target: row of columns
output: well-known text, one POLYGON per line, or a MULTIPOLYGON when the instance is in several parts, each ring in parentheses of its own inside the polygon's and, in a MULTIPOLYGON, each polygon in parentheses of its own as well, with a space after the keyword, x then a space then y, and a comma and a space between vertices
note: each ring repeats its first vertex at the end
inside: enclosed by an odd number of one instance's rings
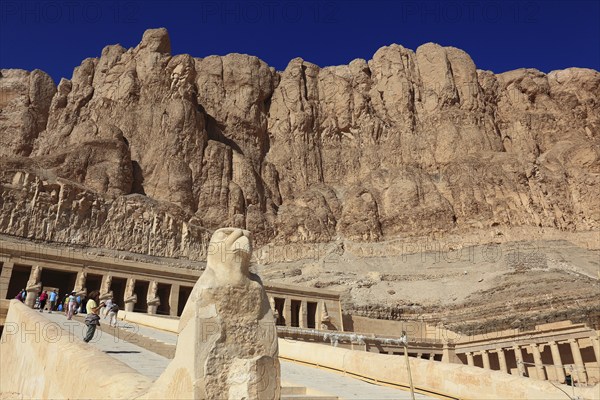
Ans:
MULTIPOLYGON (((33 307, 36 299, 39 295, 42 289, 41 275, 42 267, 37 265, 33 265, 31 270, 28 282, 26 288, 27 294, 26 303, 29 307, 33 307)), ((123 299, 125 306, 125 311, 132 312, 138 300, 134 291, 136 280, 135 278, 129 277, 126 282, 126 286, 123 299)), ((11 260, 3 263, 0 278, 0 298, 5 299, 6 297, 14 264, 11 260)), ((148 314, 156 314, 158 306, 160 305, 160 299, 157 294, 158 281, 150 280, 147 296, 148 314)), ((170 284, 171 286, 168 300, 170 308, 170 314, 176 316, 178 308, 180 284, 170 284)), ((101 299, 105 299, 114 295, 111 289, 112 275, 106 274, 101 277, 100 296, 101 299)), ((81 295, 86 294, 86 271, 78 271, 75 286, 73 290, 81 295)))
MULTIPOLYGON (((283 300, 283 304, 282 315, 286 326, 292 326, 291 324, 294 319, 292 313, 292 299, 287 297, 277 297, 269 296, 269 300, 276 320, 277 320, 279 312, 276 307, 276 300, 283 300)), ((315 329, 327 330, 328 328, 327 324, 330 320, 324 300, 316 300, 312 302, 317 304, 314 317, 315 329)), ((308 300, 296 300, 300 303, 298 315, 297 314, 299 328, 308 328, 308 300)))
MULTIPOLYGON (((514 352, 519 376, 526 376, 526 371, 525 364, 523 359, 522 348, 527 347, 530 349, 534 359, 534 365, 539 379, 548 380, 546 368, 550 365, 544 365, 541 354, 540 345, 536 343, 523 346, 519 345, 515 345, 511 348, 514 352)), ((579 382, 583 383, 587 383, 588 378, 585 366, 577 339, 572 338, 567 340, 570 346, 574 364, 573 368, 572 377, 579 382)), ((560 382, 564 382, 566 378, 565 371, 557 341, 551 341, 546 345, 549 345, 551 351, 553 366, 556 378, 560 382)), ((500 371, 510 373, 506 361, 505 348, 490 350, 497 353, 500 371)), ((592 337, 591 339, 595 354, 597 364, 600 369, 600 345, 598 337, 592 337)), ((482 356, 483 369, 491 369, 490 364, 489 350, 482 350, 478 353, 482 356)), ((467 364, 474 367, 474 352, 466 352, 467 364)))

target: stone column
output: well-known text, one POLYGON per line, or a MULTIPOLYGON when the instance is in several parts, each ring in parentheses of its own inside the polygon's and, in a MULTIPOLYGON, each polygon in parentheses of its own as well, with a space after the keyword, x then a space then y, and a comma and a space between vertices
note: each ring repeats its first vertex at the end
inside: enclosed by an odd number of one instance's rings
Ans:
POLYGON ((556 374, 556 379, 561 383, 565 382, 565 374, 564 369, 562 365, 562 361, 559 350, 558 345, 555 341, 549 342, 551 350, 552 357, 555 368, 556 374))
POLYGON ((137 296, 134 292, 135 283, 135 279, 134 278, 130 278, 127 280, 127 284, 124 296, 125 307, 125 311, 128 312, 133 312, 135 303, 137 302, 137 296))
POLYGON ((596 336, 591 338, 592 345, 595 353, 596 362, 598 367, 600 368, 600 339, 596 336))
POLYGON ((101 285, 99 298, 101 299, 99 300, 105 300, 113 297, 113 293, 111 289, 112 281, 112 275, 108 274, 107 275, 103 275, 101 285))
POLYGON ((5 261, 3 264, 1 273, 0 274, 0 299, 6 299, 7 297, 8 288, 12 274, 14 266, 14 261, 5 261))
POLYGON ((483 368, 488 370, 491 369, 490 364, 489 354, 487 350, 482 350, 481 352, 483 363, 483 368))
POLYGON ((79 271, 77 274, 75 286, 72 291, 75 291, 77 295, 81 296, 83 298, 87 293, 86 285, 87 273, 84 271, 79 271))
POLYGON ((517 363, 518 375, 521 376, 525 376, 525 370, 526 372, 525 366, 523 362, 523 359, 521 349, 519 345, 514 345, 513 348, 515 354, 515 358, 517 363))
POLYGON ((587 376, 580 349, 578 343, 576 339, 569 339, 568 341, 570 345, 573 358, 575 365, 575 370, 574 370, 577 381, 581 383, 587 383, 587 376))
POLYGON ((442 362, 447 363, 460 363, 460 361, 456 355, 455 351, 455 347, 454 343, 448 342, 444 342, 443 345, 443 349, 442 362))
POLYGON ((42 287, 42 283, 40 282, 42 267, 36 265, 32 267, 29 279, 26 286, 26 290, 27 294, 25 303, 28 307, 33 308, 35 304, 38 295, 42 287))
POLYGON ((180 285, 178 284, 172 284, 171 287, 169 298, 170 316, 177 316, 178 307, 179 305, 179 297, 180 285))
POLYGON ((430 353, 429 355, 429 359, 430 361, 434 361, 434 357, 435 355, 434 353, 430 353))
POLYGON ((534 343, 530 345, 533 355, 536 371, 538 379, 542 380, 546 380, 547 379, 540 352, 539 347, 537 343, 534 343))
POLYGON ((467 364, 470 366, 474 366, 474 359, 473 354, 472 352, 468 352, 466 353, 467 359, 467 364))
POLYGON ((283 316, 285 320, 285 326, 291 326, 291 299, 287 298, 284 298, 283 316))
POLYGON ((299 316, 299 327, 302 328, 306 328, 308 327, 307 322, 307 315, 308 317, 307 308, 307 301, 302 299, 301 304, 299 316))
POLYGON ((505 356, 504 349, 500 348, 501 349, 497 349, 498 358, 499 362, 500 371, 507 373, 509 373, 505 356))

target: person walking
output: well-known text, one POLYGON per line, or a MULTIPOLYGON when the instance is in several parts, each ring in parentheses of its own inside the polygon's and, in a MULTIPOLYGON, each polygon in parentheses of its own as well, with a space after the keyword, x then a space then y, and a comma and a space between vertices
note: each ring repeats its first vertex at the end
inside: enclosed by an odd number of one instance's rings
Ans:
POLYGON ((89 294, 89 297, 86 306, 87 315, 84 322, 87 327, 87 331, 85 336, 83 340, 87 343, 91 341, 97 328, 100 324, 100 317, 99 315, 100 311, 105 305, 103 302, 98 305, 99 297, 99 291, 94 291, 89 294))
POLYGON ((50 303, 49 308, 49 313, 52 313, 56 305, 56 302, 58 298, 57 290, 55 288, 49 295, 49 299, 50 303))
POLYGON ((70 321, 75 313, 77 306, 77 300, 76 291, 72 291, 68 298, 67 317, 68 321, 69 319, 70 321))
POLYGON ((108 314, 113 305, 112 297, 110 297, 105 301, 104 316, 103 318, 106 319, 108 316, 108 314))
POLYGON ((48 299, 48 294, 46 290, 42 292, 39 297, 39 310, 42 314, 46 304, 46 303, 48 299))
POLYGON ((119 306, 115 303, 113 303, 111 307, 106 306, 106 314, 108 315, 109 319, 109 326, 117 328, 117 315, 119 310, 119 306), (113 326, 113 322, 114 320, 114 324, 113 326))

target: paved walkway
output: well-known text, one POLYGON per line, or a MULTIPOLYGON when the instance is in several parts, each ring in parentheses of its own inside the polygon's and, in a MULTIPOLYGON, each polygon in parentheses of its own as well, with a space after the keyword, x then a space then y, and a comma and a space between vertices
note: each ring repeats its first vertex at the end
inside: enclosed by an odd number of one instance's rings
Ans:
MULTIPOLYGON (((149 377, 154 380, 164 371, 170 360, 155 353, 126 341, 126 337, 119 337, 97 330, 93 339, 89 344, 94 346, 100 350, 123 362, 140 373, 149 377)), ((78 339, 82 340, 87 327, 81 322, 75 319, 71 320, 67 320, 65 314, 56 312, 51 314, 45 313, 43 315, 53 322, 57 323, 78 339)), ((108 322, 104 324, 108 327, 108 322)))
MULTIPOLYGON (((337 396, 341 399, 364 400, 396 400, 411 399, 410 392, 383 386, 374 385, 361 380, 330 371, 307 366, 292 362, 281 360, 281 370, 282 380, 286 386, 303 386, 322 395, 333 395, 337 396)), ((433 399, 433 398, 418 394, 415 394, 415 399, 433 399)))
MULTIPOLYGON (((307 388, 310 394, 333 395, 337 396, 341 399, 356 400, 393 400, 410 399, 410 392, 388 387, 375 385, 337 373, 282 360, 281 365, 282 380, 286 386, 302 386, 307 388)), ((97 330, 94 338, 89 344, 119 360, 146 376, 156 379, 164 370, 171 360, 127 341, 127 337, 119 337, 97 330)), ((118 320, 118 324, 121 329, 156 339, 169 344, 177 344, 177 334, 118 320)), ((49 320, 58 324, 78 338, 83 338, 86 328, 84 324, 77 320, 68 321, 63 313, 44 314, 49 320)), ((431 399, 431 397, 415 394, 416 399, 431 399)))

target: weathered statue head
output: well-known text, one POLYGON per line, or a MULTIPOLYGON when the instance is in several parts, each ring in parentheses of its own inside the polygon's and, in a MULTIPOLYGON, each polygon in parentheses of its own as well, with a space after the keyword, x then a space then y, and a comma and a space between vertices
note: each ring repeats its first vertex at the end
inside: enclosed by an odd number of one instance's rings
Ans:
POLYGON ((208 249, 206 273, 214 274, 215 284, 232 284, 241 283, 248 279, 250 261, 252 253, 251 235, 249 231, 236 228, 224 228, 216 230, 212 236, 208 249))
POLYGON ((180 319, 178 342, 175 356, 166 370, 158 379, 149 393, 147 398, 156 399, 172 398, 274 400, 280 398, 280 372, 277 333, 268 298, 259 277, 249 272, 252 249, 250 232, 237 228, 222 228, 214 232, 208 247, 206 268, 192 290, 180 319))

